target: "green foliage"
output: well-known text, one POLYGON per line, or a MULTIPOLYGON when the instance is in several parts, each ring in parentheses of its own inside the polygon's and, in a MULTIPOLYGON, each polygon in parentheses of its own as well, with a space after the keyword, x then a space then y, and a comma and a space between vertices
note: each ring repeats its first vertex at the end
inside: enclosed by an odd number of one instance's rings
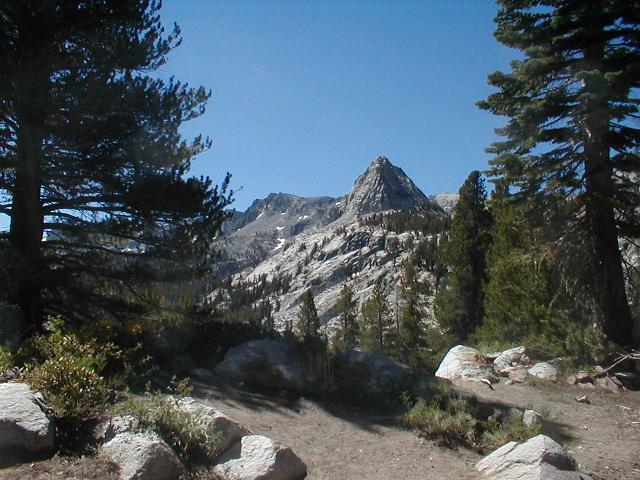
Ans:
POLYGON ((302 296, 302 302, 299 311, 297 328, 298 326, 298 333, 301 338, 315 338, 319 337, 320 320, 319 319, 313 295, 311 289, 307 289, 302 296))
POLYGON ((459 191, 460 198, 456 206, 448 239, 440 250, 441 263, 446 265, 448 272, 436 295, 435 304, 435 315, 440 326, 462 342, 480 325, 483 317, 483 291, 486 280, 486 272, 485 255, 490 243, 491 216, 485 204, 486 192, 480 172, 474 171, 468 177, 459 191))
POLYGON ((183 461, 189 464, 200 463, 209 463, 213 461, 222 453, 226 443, 224 435, 205 420, 199 419, 181 407, 178 398, 170 397, 157 393, 150 396, 139 398, 131 397, 113 407, 113 412, 119 414, 128 414, 140 419, 143 428, 157 433, 173 448, 183 461))
POLYGON ((74 419, 80 421, 97 413, 103 408, 107 398, 107 383, 101 375, 109 363, 120 356, 120 351, 112 344, 100 344, 94 338, 83 342, 75 334, 64 334, 59 329, 48 335, 40 335, 36 337, 17 354, 18 358, 27 359, 34 363, 28 376, 29 383, 42 393, 58 419, 74 419))
POLYGON ((381 227, 388 231, 398 234, 409 231, 414 232, 420 232, 426 234, 439 234, 447 230, 451 221, 447 215, 424 208, 420 208, 413 210, 398 210, 390 212, 380 213, 369 215, 362 220, 362 224, 373 227, 381 227))
POLYGON ((416 429, 423 435, 429 438, 435 439, 448 446, 462 445, 478 451, 492 450, 510 441, 523 441, 534 436, 539 433, 539 425, 524 426, 522 419, 516 416, 508 417, 503 409, 496 409, 490 417, 486 419, 482 418, 477 407, 469 400, 453 392, 442 391, 431 399, 420 398, 401 418, 401 423, 408 428, 416 429))
POLYGON ((4 372, 15 366, 13 355, 10 349, 0 345, 0 373, 4 372))
POLYGON ((480 107, 497 115, 509 117, 506 126, 498 130, 503 139, 492 144, 488 151, 493 154, 490 175, 499 182, 514 189, 513 195, 524 202, 537 214, 538 223, 563 250, 559 261, 573 260, 572 267, 565 271, 567 280, 574 284, 572 295, 576 303, 589 303, 598 325, 611 340, 627 346, 632 340, 632 321, 626 296, 618 236, 638 237, 639 228, 637 208, 640 203, 638 148, 637 67, 640 60, 640 45, 636 33, 639 20, 637 3, 626 0, 574 1, 499 0, 495 37, 506 46, 521 50, 522 58, 511 63, 510 72, 493 72, 488 82, 499 90, 480 103, 480 107), (562 218, 554 218, 559 210, 565 214, 562 218))
POLYGON ((165 32, 159 16, 160 2, 141 0, 124 2, 113 0, 64 1, 6 0, 0 5, 0 40, 4 52, 0 60, 0 83, 16 87, 0 91, 0 102, 7 109, 0 119, 0 210, 10 217, 10 230, 0 235, 0 258, 10 260, 1 271, 9 302, 18 306, 34 332, 40 331, 47 316, 61 314, 71 322, 81 324, 108 316, 115 321, 131 320, 153 305, 140 294, 150 282, 170 284, 202 277, 210 257, 212 241, 226 215, 224 208, 231 202, 227 176, 218 190, 209 178, 187 176, 193 159, 212 144, 209 139, 199 136, 189 142, 180 135, 181 123, 202 115, 211 92, 159 77, 153 72, 164 64, 170 51, 181 43, 178 26, 165 32))
POLYGON ((379 278, 374 285, 372 292, 368 299, 363 302, 361 310, 362 316, 362 322, 360 343, 360 347, 364 350, 386 355, 391 346, 389 339, 393 322, 385 296, 383 279, 379 278))
POLYGON ((333 344, 332 346, 335 351, 347 351, 355 348, 357 344, 357 339, 359 331, 357 320, 357 313, 358 303, 353 297, 353 290, 350 284, 344 284, 336 301, 335 310, 339 315, 341 324, 333 339, 333 344))

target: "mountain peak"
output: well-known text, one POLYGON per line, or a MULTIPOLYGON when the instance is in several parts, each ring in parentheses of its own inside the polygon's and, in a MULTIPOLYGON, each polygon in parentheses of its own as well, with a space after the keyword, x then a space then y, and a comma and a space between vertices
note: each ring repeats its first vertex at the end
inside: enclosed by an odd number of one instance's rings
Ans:
POLYGON ((360 215, 395 209, 411 209, 423 205, 432 205, 432 203, 404 172, 401 168, 395 166, 383 155, 374 160, 363 174, 359 176, 345 200, 344 211, 360 215))

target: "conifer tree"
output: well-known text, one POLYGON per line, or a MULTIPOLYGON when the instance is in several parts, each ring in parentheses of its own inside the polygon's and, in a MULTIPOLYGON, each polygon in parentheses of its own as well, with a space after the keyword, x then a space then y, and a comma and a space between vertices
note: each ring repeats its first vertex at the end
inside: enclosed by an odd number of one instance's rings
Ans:
POLYGON ((357 343, 358 328, 357 323, 357 309, 358 303, 353 297, 353 290, 350 284, 345 284, 342 288, 336 302, 335 308, 339 314, 340 322, 341 326, 334 338, 334 349, 338 351, 345 351, 350 350, 356 347, 357 343))
POLYGON ((419 287, 416 270, 411 261, 405 261, 403 267, 403 274, 400 295, 402 302, 399 314, 399 334, 402 351, 402 358, 404 362, 414 366, 418 366, 418 360, 420 356, 420 350, 424 345, 424 330, 421 323, 424 313, 420 303, 419 292, 419 287))
POLYGON ((458 340, 465 340, 481 323, 483 316, 483 289, 486 281, 485 256, 490 240, 491 217, 486 205, 486 191, 479 171, 474 171, 468 177, 459 191, 460 198, 455 208, 451 227, 448 238, 442 246, 440 253, 440 261, 446 265, 448 272, 435 297, 435 315, 439 324, 458 340))
POLYGON ((488 279, 484 293, 484 319, 476 334, 479 340, 487 342, 520 343, 541 333, 541 329, 554 315, 552 306, 553 294, 549 280, 549 269, 544 263, 539 242, 532 227, 526 217, 522 207, 510 202, 505 195, 497 190, 491 199, 491 211, 494 223, 491 233, 492 241, 487 253, 487 273, 488 279))
POLYGON ((177 26, 167 36, 159 19, 159 2, 151 0, 5 0, 0 3, 0 152, 0 213, 10 216, 10 231, 0 239, 1 257, 12 260, 3 266, 2 286, 36 331, 40 329, 47 314, 60 314, 80 322, 109 314, 120 319, 139 315, 146 282, 187 280, 204 273, 211 242, 222 220, 229 197, 225 195, 227 181, 219 191, 208 178, 186 178, 192 159, 211 144, 200 136, 188 143, 178 132, 181 124, 202 114, 210 94, 202 88, 193 89, 172 79, 165 81, 149 74, 164 64, 168 53, 181 42, 177 26))
POLYGON ((370 297, 363 303, 361 311, 362 315, 362 332, 360 342, 363 350, 383 354, 387 353, 388 342, 387 338, 393 323, 387 303, 384 288, 383 280, 380 277, 375 283, 370 297))
POLYGON ((320 322, 312 291, 308 289, 302 294, 302 301, 299 312, 298 319, 298 333, 301 338, 306 339, 317 338, 319 335, 320 322))
POLYGON ((509 73, 495 72, 489 76, 489 83, 500 90, 478 105, 496 114, 511 117, 506 126, 497 131, 504 139, 491 145, 489 151, 494 154, 491 174, 514 187, 514 195, 535 203, 542 213, 542 222, 548 223, 554 203, 567 202, 574 209, 558 237, 565 241, 569 233, 581 232, 582 251, 574 252, 591 271, 585 287, 596 306, 596 317, 602 330, 611 340, 623 345, 629 344, 632 336, 632 322, 627 301, 618 240, 620 236, 640 236, 640 223, 634 211, 640 203, 638 146, 640 142, 638 91, 640 84, 640 38, 637 33, 640 20, 640 2, 636 0, 498 0, 495 37, 506 46, 521 50, 525 58, 512 62, 509 73))

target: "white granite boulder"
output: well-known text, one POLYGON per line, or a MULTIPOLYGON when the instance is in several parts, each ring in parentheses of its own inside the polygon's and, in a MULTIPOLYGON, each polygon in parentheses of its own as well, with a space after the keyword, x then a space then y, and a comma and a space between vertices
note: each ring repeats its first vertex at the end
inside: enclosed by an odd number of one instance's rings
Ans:
POLYGON ((508 367, 515 367, 524 364, 528 363, 529 359, 526 354, 526 348, 523 346, 519 346, 504 351, 493 361, 496 371, 501 371, 508 367))
POLYGON ((182 466, 175 452, 156 434, 124 432, 118 434, 103 446, 102 452, 119 466, 121 480, 176 480, 182 472, 182 466))
POLYGON ((527 370, 529 374, 543 380, 552 381, 556 381, 558 377, 558 373, 556 367, 547 362, 538 362, 532 367, 527 370))
POLYGON ((357 381, 360 388, 360 386, 369 394, 373 394, 392 393, 392 392, 410 388, 415 372, 411 367, 385 356, 376 353, 351 350, 344 353, 340 358, 341 363, 346 366, 351 376, 358 376, 358 378, 350 378, 349 381, 357 381))
POLYGON ((198 423, 209 431, 219 432, 224 437, 224 441, 219 451, 223 452, 243 437, 252 433, 251 431, 232 418, 223 413, 201 403, 190 397, 184 397, 177 401, 177 406, 184 411, 188 412, 198 423))
POLYGON ((286 342, 274 340, 253 340, 239 345, 228 350, 223 360, 215 368, 216 374, 234 381, 259 386, 271 388, 277 387, 295 390, 301 388, 305 381, 304 370, 301 364, 296 359, 290 347, 286 342))
POLYGON ((536 410, 526 409, 523 414, 522 421, 525 426, 539 425, 542 423, 543 417, 538 412, 534 411, 536 410))
POLYGON ((298 456, 289 448, 279 442, 263 436, 254 435, 244 437, 220 457, 218 463, 214 468, 215 473, 225 480, 298 480, 306 477, 307 470, 306 466, 298 456))
POLYGON ((52 450, 55 440, 55 427, 50 419, 40 406, 41 402, 40 396, 31 389, 29 385, 22 383, 1 383, 0 388, 0 466, 5 466, 38 457, 52 450))
POLYGON ((538 435, 523 443, 509 442, 482 459, 476 465, 476 470, 483 473, 485 478, 496 480, 591 480, 589 476, 576 471, 577 463, 560 445, 550 438, 544 435, 538 435))
POLYGON ((435 373, 436 377, 452 380, 461 379, 466 380, 477 381, 488 380, 492 383, 497 383, 499 380, 493 372, 493 366, 486 363, 479 351, 471 347, 458 345, 449 350, 435 373))

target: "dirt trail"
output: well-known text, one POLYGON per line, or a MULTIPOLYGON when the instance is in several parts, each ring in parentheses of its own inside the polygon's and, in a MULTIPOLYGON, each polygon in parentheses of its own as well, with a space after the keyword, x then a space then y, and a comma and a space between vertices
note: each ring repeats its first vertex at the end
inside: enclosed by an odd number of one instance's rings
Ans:
MULTIPOLYGON (((244 392, 230 387, 216 387, 200 385, 197 392, 213 406, 248 426, 255 432, 277 439, 292 447, 308 466, 308 479, 364 479, 368 480, 407 479, 478 479, 473 466, 482 457, 465 449, 451 450, 419 438, 415 433, 393 427, 393 418, 371 414, 358 409, 339 407, 329 402, 321 403, 307 399, 291 401, 244 392)), ((520 408, 534 408, 548 419, 543 431, 562 443, 575 457, 583 469, 607 480, 640 480, 640 392, 611 393, 601 390, 588 390, 556 384, 512 385, 497 384, 493 392, 485 384, 465 383, 456 385, 458 389, 474 395, 483 403, 516 406, 520 408), (585 394, 589 397, 591 404, 577 403, 574 397, 585 394)))
POLYGON ((212 406, 251 428, 254 433, 261 434, 281 441, 293 449, 307 465, 309 480, 329 479, 333 480, 350 479, 384 480, 447 479, 477 479, 472 467, 480 457, 472 452, 462 449, 456 451, 437 447, 431 442, 418 438, 415 433, 402 430, 393 426, 393 418, 370 414, 361 410, 347 409, 304 399, 291 401, 247 393, 227 387, 222 389, 202 386, 197 390, 212 406))

